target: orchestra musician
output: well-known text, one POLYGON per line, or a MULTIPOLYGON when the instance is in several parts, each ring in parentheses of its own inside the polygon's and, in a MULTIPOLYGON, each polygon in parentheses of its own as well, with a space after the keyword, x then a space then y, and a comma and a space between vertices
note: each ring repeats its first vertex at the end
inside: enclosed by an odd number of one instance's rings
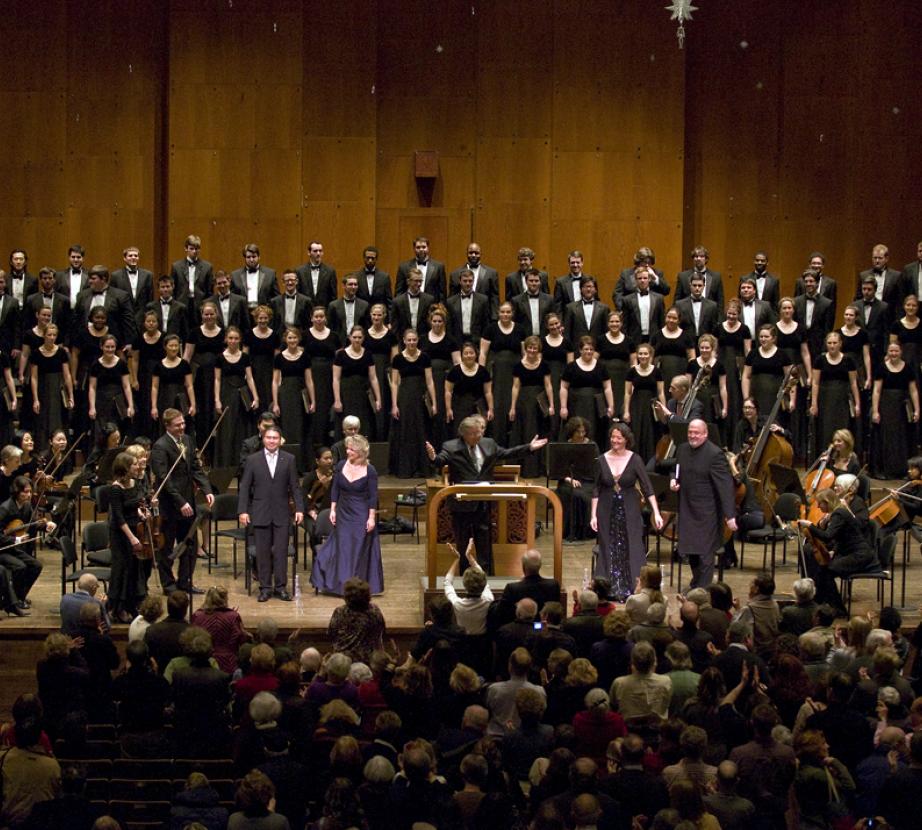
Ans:
POLYGON ((0 504, 0 549, 0 564, 10 573, 12 606, 5 609, 8 613, 23 616, 22 612, 31 607, 31 603, 28 599, 28 593, 42 572, 42 565, 35 556, 35 543, 33 538, 42 525, 47 532, 53 532, 57 526, 51 521, 35 523, 32 501, 32 483, 28 477, 21 475, 14 477, 8 498, 0 504))
MULTIPOLYGON (((739 456, 731 452, 726 452, 726 458, 737 492, 742 487, 742 498, 737 498, 738 504, 736 518, 738 533, 744 533, 751 530, 762 528, 765 524, 765 516, 754 486, 745 469, 745 465, 741 464, 739 456)), ((738 566, 738 560, 734 540, 737 534, 733 534, 725 541, 722 562, 723 568, 732 568, 738 566)))
POLYGON ((331 506, 331 489, 334 463, 332 451, 329 447, 319 447, 315 455, 315 468, 304 476, 302 480, 302 491, 304 496, 305 510, 304 525, 311 548, 314 552, 321 540, 316 525, 319 514, 324 510, 328 510, 331 506))

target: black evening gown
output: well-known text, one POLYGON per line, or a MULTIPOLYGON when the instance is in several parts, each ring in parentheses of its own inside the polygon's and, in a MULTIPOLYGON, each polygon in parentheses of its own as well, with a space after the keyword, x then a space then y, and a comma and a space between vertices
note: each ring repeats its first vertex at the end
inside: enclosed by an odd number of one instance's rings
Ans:
POLYGON ((89 373, 90 368, 102 354, 101 339, 109 334, 98 336, 91 333, 88 328, 82 328, 74 338, 72 345, 79 350, 78 359, 74 380, 75 407, 71 415, 71 426, 75 435, 81 434, 92 426, 88 414, 88 402, 87 393, 89 373))
POLYGON ((633 448, 635 454, 640 456, 642 460, 647 461, 654 456, 657 442, 657 430, 651 404, 658 399, 658 385, 662 378, 659 369, 655 368, 646 376, 641 375, 636 366, 630 369, 627 376, 633 387, 630 408, 630 426, 634 437, 633 448))
MULTIPOLYGON (((66 412, 59 391, 64 388, 63 369, 68 360, 67 353, 64 347, 58 346, 56 352, 50 356, 46 356, 38 349, 30 350, 29 363, 37 367, 37 382, 40 405, 40 411, 33 421, 34 437, 36 446, 45 446, 49 443, 51 434, 59 427, 65 426, 66 412)), ((26 405, 24 396, 22 406, 26 405)))
POLYGON ((137 482, 132 488, 124 489, 115 483, 109 487, 109 511, 108 515, 110 547, 112 554, 111 578, 109 584, 108 595, 113 611, 135 612, 138 604, 147 592, 147 581, 152 569, 152 559, 142 560, 135 556, 120 525, 128 524, 134 533, 139 520, 137 510, 143 495, 143 488, 137 482))
POLYGON ((447 375, 454 365, 452 353, 461 350, 456 341, 447 333, 438 341, 431 341, 431 331, 420 338, 420 349, 429 356, 432 366, 433 382, 435 387, 437 412, 432 424, 432 443, 434 447, 441 447, 443 442, 455 436, 450 433, 450 426, 446 423, 445 416, 444 386, 447 375))
POLYGON ((155 437, 156 429, 150 415, 151 403, 151 379, 153 375, 154 367, 164 358, 163 337, 162 335, 153 343, 148 343, 141 335, 134 344, 138 354, 137 373, 138 389, 134 390, 135 410, 135 435, 140 436, 155 437))
MULTIPOLYGON (((163 414, 169 408, 176 408, 188 415, 186 407, 188 402, 185 383, 187 377, 192 375, 191 365, 182 358, 176 366, 168 367, 161 360, 154 368, 153 375, 159 378, 159 383, 157 403, 159 421, 163 432, 163 414)), ((186 432, 194 432, 194 424, 189 422, 187 417, 186 432)))
MULTIPOLYGON (((239 359, 235 362, 228 361, 223 352, 219 357, 216 365, 221 371, 220 397, 223 408, 228 410, 215 436, 214 466, 218 468, 237 467, 243 442, 253 431, 253 413, 245 407, 239 391, 246 386, 246 370, 250 365, 250 357, 245 353, 240 353, 239 359)), ((265 402, 261 402, 264 409, 265 402)))
POLYGON ((345 416, 352 415, 358 417, 361 423, 360 432, 370 441, 377 440, 374 432, 375 422, 369 396, 371 388, 368 369, 374 365, 372 354, 365 348, 359 358, 352 358, 344 347, 338 351, 334 358, 334 365, 341 367, 340 386, 340 398, 342 405, 342 411, 336 420, 337 438, 342 440, 342 421, 345 416))
MULTIPOLYGON (((795 458, 806 459, 809 433, 808 402, 808 388, 802 383, 797 398, 796 411, 786 413, 782 411, 777 421, 790 429, 795 458)), ((795 329, 786 333, 779 328, 776 340, 777 347, 785 353, 787 365, 797 366, 801 379, 806 379, 806 369, 801 358, 801 348, 805 335, 805 330, 802 324, 795 322, 795 329)), ((769 413, 760 411, 760 415, 767 417, 769 413)))
POLYGON ((786 352, 778 347, 770 357, 764 357, 758 348, 753 348, 745 360, 745 365, 751 367, 750 382, 750 394, 757 402, 760 414, 769 414, 774 404, 784 376, 784 367, 788 358, 786 352))
POLYGON ((382 337, 374 337, 370 329, 366 334, 364 346, 371 354, 374 362, 376 375, 381 393, 382 407, 380 412, 375 413, 375 434, 378 441, 382 442, 388 440, 390 424, 391 397, 389 379, 389 374, 392 348, 397 344, 395 336, 388 329, 382 337))
POLYGON ((511 434, 508 416, 511 405, 512 374, 514 366, 522 359, 522 344, 526 335, 524 327, 518 324, 514 324, 511 332, 507 334, 500 330, 498 323, 490 323, 482 337, 490 342, 490 350, 488 356, 488 365, 493 379, 494 419, 490 427, 492 436, 501 447, 510 446, 511 434))
POLYGON ((604 455, 599 457, 594 496, 598 498, 597 513, 599 551, 596 562, 594 575, 611 579, 613 598, 622 601, 633 592, 636 579, 646 561, 643 521, 637 483, 647 500, 653 495, 653 489, 642 458, 634 451, 616 482, 604 455))
POLYGON ((298 459, 299 469, 303 468, 304 461, 310 457, 311 453, 304 453, 303 448, 307 434, 307 414, 304 409, 303 392, 305 388, 305 373, 310 365, 310 359, 303 349, 296 359, 290 360, 284 351, 277 353, 273 360, 273 368, 279 370, 281 375, 277 396, 280 412, 280 424, 286 444, 296 444, 303 449, 298 459))
POLYGON ((329 335, 324 338, 316 338, 313 328, 309 328, 304 335, 302 343, 310 358, 311 370, 315 393, 315 411, 311 419, 311 439, 315 450, 321 446, 331 446, 333 442, 334 420, 333 408, 332 369, 334 357, 341 345, 338 336, 331 330, 327 329, 329 335))
POLYGON ((270 334, 266 337, 259 337, 256 333, 256 329, 249 329, 244 336, 244 340, 250 359, 254 382, 263 411, 268 410, 272 400, 271 389, 274 354, 279 347, 280 341, 278 333, 270 329, 270 334))
MULTIPOLYGON (((735 332, 727 331, 722 324, 717 328, 718 350, 718 358, 725 370, 727 382, 728 415, 724 422, 723 439, 725 444, 729 446, 734 425, 742 415, 741 375, 745 352, 745 340, 752 339, 748 327, 742 323, 735 332)), ((735 452, 739 450, 738 446, 734 448, 735 452)))
POLYGON ((551 419, 550 430, 550 435, 555 436, 561 434, 560 407, 559 393, 560 389, 560 384, 567 361, 568 355, 572 352, 572 348, 567 339, 562 337, 561 343, 555 346, 550 344, 546 335, 542 340, 542 358, 549 368, 551 376, 551 384, 553 396, 554 414, 551 419))
MULTIPOLYGON (((548 435, 548 420, 543 414, 537 402, 538 395, 544 392, 544 379, 550 375, 550 369, 542 359, 536 368, 528 368, 520 361, 513 369, 513 377, 519 379, 520 387, 516 410, 516 417, 512 432, 512 446, 529 443, 534 436, 544 437, 548 435)), ((544 452, 527 453, 520 462, 522 476, 526 478, 536 478, 545 474, 544 452)))
POLYGON ((880 423, 874 426, 875 434, 872 456, 874 474, 876 478, 900 479, 906 474, 907 458, 915 453, 914 430, 915 424, 909 422, 907 415, 907 403, 909 399, 909 383, 915 379, 913 370, 904 360, 904 367, 897 372, 882 364, 875 375, 882 383, 879 403, 880 423))
MULTIPOLYGON (((581 487, 575 487, 561 478, 558 482, 556 492, 561 501, 564 521, 563 530, 564 538, 570 540, 579 540, 595 538, 595 534, 590 525, 594 478, 577 478, 581 487)), ((585 442, 592 445, 597 456, 599 447, 592 442, 585 442)))
MULTIPOLYGON (((918 386, 922 380, 922 322, 912 328, 907 328, 901 320, 897 320, 891 327, 890 333, 896 336, 902 347, 902 358, 911 369, 918 386)), ((910 441, 913 446, 920 444, 920 424, 911 424, 910 429, 910 441)))
POLYGON ((636 345, 632 340, 622 333, 619 343, 613 343, 606 334, 597 341, 597 351, 611 381, 616 416, 619 417, 623 410, 624 390, 627 373, 630 367, 630 357, 636 350, 636 345))
MULTIPOLYGON (((843 355, 841 361, 834 365, 829 363, 824 353, 817 360, 813 369, 819 369, 819 401, 818 414, 815 420, 816 449, 817 453, 824 451, 831 443, 833 433, 839 429, 851 429, 854 421, 850 414, 849 403, 851 399, 851 391, 848 372, 855 371, 856 367, 851 357, 843 355)), ((905 462, 901 468, 901 473, 905 471, 905 462)))
POLYGON ((400 352, 392 360, 392 371, 398 371, 400 379, 397 400, 399 418, 391 422, 390 461, 392 474, 400 478, 423 478, 431 467, 424 447, 429 431, 429 416, 425 402, 426 387, 425 370, 432 367, 428 355, 420 352, 415 360, 409 360, 400 352))
POLYGON ((568 419, 576 415, 586 420, 588 424, 587 437, 598 443, 604 443, 599 439, 604 435, 606 418, 599 416, 595 396, 603 393, 603 383, 609 376, 598 359, 590 370, 583 369, 579 361, 570 362, 565 368, 562 379, 568 383, 568 419))
POLYGON ((680 334, 676 337, 666 337, 661 329, 651 333, 650 342, 655 351, 655 359, 661 374, 667 393, 673 377, 685 373, 688 361, 688 350, 694 348, 695 344, 691 335, 687 330, 679 330, 680 334))
POLYGON ((450 428, 451 433, 445 440, 457 436, 460 424, 465 418, 475 414, 482 408, 484 416, 486 411, 485 384, 490 382, 491 378, 487 369, 478 365, 477 370, 473 376, 466 375, 462 368, 462 364, 458 364, 450 369, 445 379, 453 384, 452 395, 452 407, 453 421, 450 428))
MULTIPOLYGON (((195 326, 192 330, 190 339, 194 346, 194 353, 191 361, 194 371, 194 386, 197 406, 195 420, 197 437, 203 442, 213 429, 216 417, 214 402, 214 368, 224 348, 225 330, 219 327, 216 335, 210 336, 203 332, 201 326, 195 326)), ((209 458, 213 458, 213 443, 206 451, 209 458)))
POLYGON ((121 432, 125 434, 126 423, 120 418, 117 409, 117 401, 126 406, 127 402, 124 398, 122 380, 129 375, 128 367, 120 357, 112 367, 105 367, 100 360, 95 361, 90 368, 90 376, 96 379, 96 409, 95 430, 97 438, 101 435, 102 428, 107 421, 117 424, 121 432))

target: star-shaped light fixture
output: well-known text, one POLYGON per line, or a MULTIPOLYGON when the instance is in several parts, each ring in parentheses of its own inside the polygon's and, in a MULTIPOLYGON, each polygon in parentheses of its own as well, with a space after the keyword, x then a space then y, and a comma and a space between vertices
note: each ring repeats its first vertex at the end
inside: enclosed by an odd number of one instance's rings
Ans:
POLYGON ((698 9, 692 5, 692 0, 673 0, 672 4, 665 7, 671 14, 671 20, 678 21, 677 36, 679 48, 684 48, 685 33, 684 22, 692 20, 692 13, 698 9))

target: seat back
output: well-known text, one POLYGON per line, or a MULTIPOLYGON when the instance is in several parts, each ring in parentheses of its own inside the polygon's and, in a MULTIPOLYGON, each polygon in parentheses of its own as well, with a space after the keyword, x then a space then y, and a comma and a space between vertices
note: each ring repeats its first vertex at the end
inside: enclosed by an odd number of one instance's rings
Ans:
POLYGON ((97 514, 108 512, 109 504, 109 494, 111 485, 105 484, 97 486, 93 489, 92 498, 95 504, 97 514))
POLYGON ((230 493, 223 493, 216 496, 211 509, 211 522, 229 521, 232 520, 236 522, 238 515, 238 498, 236 494, 230 493))
POLYGON ((107 522, 101 522, 97 521, 84 523, 82 527, 82 544, 84 552, 92 552, 107 549, 109 545, 109 527, 107 522))
POLYGON ((333 533, 333 526, 330 520, 330 509, 328 508, 323 510, 318 514, 315 525, 315 533, 322 539, 326 539, 333 533))
POLYGON ((77 560, 77 552, 75 542, 69 536, 63 535, 59 539, 60 547, 62 555, 62 565, 64 569, 75 567, 77 560))

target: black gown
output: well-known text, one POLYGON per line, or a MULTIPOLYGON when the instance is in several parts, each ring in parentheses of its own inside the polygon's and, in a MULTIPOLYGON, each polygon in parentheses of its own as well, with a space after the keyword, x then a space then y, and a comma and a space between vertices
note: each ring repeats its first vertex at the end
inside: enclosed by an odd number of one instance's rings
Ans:
POLYGON ((587 437, 599 444, 600 437, 604 435, 606 418, 598 414, 596 395, 603 394, 604 383, 608 378, 608 374, 598 359, 590 370, 583 369, 578 360, 567 365, 564 371, 562 380, 568 382, 568 419, 576 415, 586 420, 588 424, 587 437))
MULTIPOLYGON (((221 372, 220 396, 222 407, 228 410, 215 436, 214 466, 220 468, 235 467, 238 463, 243 442, 253 432, 252 423, 254 417, 251 410, 246 409, 240 394, 240 389, 246 387, 246 369, 250 367, 250 356, 241 352, 239 359, 235 362, 228 361, 224 354, 219 355, 216 366, 221 372)), ((267 402, 261 402, 263 410, 267 402)))
MULTIPOLYGON (((779 421, 789 426, 792 438, 791 442, 796 459, 806 459, 810 424, 808 416, 808 389, 803 383, 797 397, 797 404, 794 412, 780 414, 779 421)), ((791 332, 785 333, 779 327, 777 331, 776 344, 779 349, 785 352, 787 363, 798 368, 801 378, 806 378, 806 368, 801 359, 801 348, 805 335, 805 330, 803 325, 795 321, 795 327, 791 332)), ((760 410, 760 414, 767 416, 769 413, 760 410)))
MULTIPOLYGON (((564 538, 570 540, 581 540, 595 538, 595 534, 590 525, 594 478, 586 478, 575 476, 582 486, 574 487, 568 482, 562 479, 558 481, 556 492, 561 501, 564 519, 563 532, 564 538)), ((598 447, 595 443, 586 441, 585 444, 591 444, 597 457, 599 452, 598 447)))
POLYGON ((430 466, 425 449, 425 443, 429 434, 429 416, 425 402, 426 388, 425 373, 427 368, 431 368, 430 358, 425 353, 419 352, 415 360, 409 360, 400 352, 392 360, 392 371, 398 372, 400 379, 397 398, 399 419, 394 419, 391 424, 390 461, 392 474, 400 478, 424 478, 430 466))
POLYGON ((636 350, 636 344, 622 332, 620 342, 614 344, 606 334, 597 341, 596 349, 611 381, 616 416, 620 417, 623 410, 624 390, 627 373, 630 367, 630 357, 636 350))
POLYGON ((718 358, 725 370, 727 382, 728 417, 724 420, 722 437, 726 445, 730 445, 732 427, 742 415, 741 373, 745 355, 745 341, 751 339, 751 334, 746 324, 741 324, 735 332, 729 332, 722 323, 717 330, 718 350, 718 358))
POLYGON ((745 359, 745 365, 750 367, 750 395, 757 401, 759 412, 765 414, 771 411, 777 397, 778 392, 784 377, 784 368, 788 359, 787 353, 778 347, 770 357, 763 356, 758 348, 753 348, 745 359))
MULTIPOLYGON (((545 438, 548 434, 548 420, 543 414, 537 402, 538 395, 544 392, 544 379, 550 375, 550 369, 542 359, 536 368, 528 368, 521 361, 513 367, 513 377, 519 379, 520 387, 516 410, 516 417, 512 432, 512 446, 529 443, 535 435, 545 438)), ((521 461, 521 476, 528 478, 536 478, 545 474, 544 452, 528 453, 521 461)))
POLYGON ((645 462, 654 456, 657 442, 657 430, 652 411, 652 402, 658 399, 658 385, 662 378, 659 369, 654 367, 648 375, 642 375, 635 366, 630 369, 626 379, 632 383, 632 395, 630 405, 630 426, 634 437, 633 450, 645 462))
POLYGON ((153 375, 154 368, 164 357, 163 337, 162 335, 153 343, 148 343, 141 335, 137 340, 134 347, 138 354, 137 361, 137 373, 138 389, 134 390, 135 410, 135 434, 139 436, 145 436, 153 438, 156 432, 150 413, 151 405, 151 379, 153 375))
POLYGON ((280 428, 287 444, 295 444, 302 448, 298 461, 299 469, 311 454, 302 452, 307 434, 307 415, 304 408, 303 392, 305 388, 305 372, 310 366, 310 358, 303 349, 296 359, 291 360, 284 351, 277 353, 273 360, 273 370, 280 370, 280 381, 277 393, 277 399, 280 411, 280 428))
POLYGON ((363 349, 362 354, 357 358, 352 358, 345 348, 339 350, 334 357, 334 365, 341 367, 340 386, 340 399, 342 406, 336 425, 338 439, 342 439, 342 421, 345 416, 352 415, 358 417, 361 423, 360 432, 370 441, 376 440, 374 433, 375 422, 372 416, 373 412, 369 398, 370 386, 368 369, 374 365, 372 355, 367 349, 363 349))
MULTIPOLYGON (((190 341, 194 346, 194 352, 191 362, 194 369, 194 386, 197 406, 195 419, 196 433, 203 442, 214 427, 216 417, 214 403, 214 368, 224 348, 225 330, 219 327, 216 334, 212 336, 205 334, 200 326, 195 326, 191 332, 190 341)), ((213 457, 213 448, 208 448, 209 457, 213 457)))
POLYGON ((572 353, 572 348, 567 338, 562 338, 561 343, 555 346, 550 344, 546 335, 542 340, 542 357, 550 370, 554 410, 555 414, 551 417, 550 432, 552 436, 559 435, 561 431, 559 391, 560 393, 560 383, 565 368, 568 362, 568 355, 572 353))
POLYGON ((454 436, 450 432, 450 428, 445 419, 445 405, 444 390, 445 380, 449 372, 454 365, 453 353, 459 351, 460 347, 453 337, 446 333, 440 341, 432 342, 431 331, 421 337, 419 348, 429 356, 432 367, 433 382, 435 387, 437 412, 432 424, 432 445, 438 447, 454 436))
MULTIPOLYGON (((833 433, 839 429, 851 429, 854 421, 850 414, 851 388, 848 373, 857 370, 852 357, 843 355, 841 361, 834 365, 829 363, 824 353, 816 361, 814 369, 819 371, 819 399, 818 414, 815 420, 816 442, 817 453, 824 451, 831 443, 833 433)), ((904 461, 901 472, 906 470, 904 461)))
POLYGON ((915 424, 908 421, 907 402, 911 404, 909 394, 909 383, 915 379, 913 370, 905 361, 900 371, 892 371, 884 362, 875 374, 882 384, 878 409, 880 422, 874 426, 874 440, 872 444, 872 468, 876 478, 900 478, 905 475, 908 457, 915 454, 914 430, 915 424))
POLYGON ((109 489, 109 511, 108 515, 110 548, 112 553, 112 564, 108 595, 113 612, 125 611, 131 614, 135 612, 138 604, 147 592, 147 581, 152 569, 152 559, 142 560, 135 555, 120 525, 127 523, 134 534, 139 519, 137 511, 144 492, 142 487, 137 481, 133 487, 125 489, 114 483, 109 489))
POLYGON ((653 332, 650 338, 650 343, 655 351, 655 359, 663 380, 665 389, 667 390, 674 376, 684 374, 688 361, 688 350, 695 347, 694 341, 688 330, 680 330, 680 334, 676 337, 666 337, 661 329, 653 332))
POLYGON ((469 376, 463 372, 462 364, 451 367, 445 379, 453 384, 452 395, 452 408, 453 420, 451 426, 452 436, 457 436, 460 423, 466 418, 477 413, 482 409, 481 414, 486 415, 485 385, 491 381, 491 377, 487 369, 479 365, 474 375, 469 376))
POLYGON ((505 333, 500 329, 498 323, 490 323, 482 337, 490 342, 490 348, 488 356, 488 365, 493 379, 494 419, 490 427, 492 436, 500 446, 510 446, 510 427, 508 416, 511 404, 512 372, 515 365, 522 359, 522 344, 526 336, 525 328, 518 324, 514 324, 511 332, 505 333))
POLYGON ((279 349, 280 341, 278 333, 270 329, 270 334, 266 337, 258 337, 255 329, 249 329, 244 336, 244 342, 250 359, 254 383, 263 409, 268 410, 272 400, 271 391, 273 363, 275 352, 279 349))
POLYGON ((338 336, 330 329, 327 338, 317 338, 314 334, 313 328, 309 328, 304 335, 302 343, 310 358, 311 370, 315 393, 315 411, 311 419, 311 440, 315 450, 322 446, 331 446, 333 442, 334 422, 332 382, 332 369, 334 357, 341 345, 338 336))
MULTIPOLYGON (((11 442, 13 431, 13 414, 9 409, 4 401, 0 401, 0 441, 4 447, 11 442)), ((11 365, 9 357, 5 352, 0 352, 0 384, 7 390, 5 375, 6 371, 11 369, 11 365)))
POLYGON ((102 338, 108 336, 108 331, 103 335, 92 334, 88 328, 82 328, 74 338, 72 345, 78 349, 78 359, 75 375, 73 379, 74 387, 75 406, 71 416, 71 426, 75 434, 81 434, 91 426, 88 414, 88 403, 87 392, 90 367, 95 363, 102 354, 101 344, 102 338))
MULTIPOLYGON (((158 416, 162 431, 164 411, 169 408, 176 408, 188 416, 188 403, 185 381, 193 373, 190 364, 181 358, 177 365, 168 368, 161 360, 154 368, 153 375, 159 379, 157 402, 158 416)), ((195 426, 187 421, 187 432, 192 432, 195 426)))
POLYGON ((128 367, 120 357, 112 367, 105 367, 100 360, 95 361, 90 368, 90 376, 96 379, 96 414, 95 425, 97 437, 101 435, 101 431, 106 422, 112 422, 119 426, 120 430, 124 435, 126 424, 118 413, 118 406, 127 406, 127 402, 124 397, 122 380, 129 375, 128 367))
POLYGON ((378 441, 387 441, 390 427, 391 396, 390 391, 389 374, 392 349, 397 343, 396 338, 392 332, 388 330, 380 337, 375 337, 369 328, 363 345, 371 354, 374 362, 376 375, 381 393, 382 406, 381 411, 375 414, 375 433, 378 441))
MULTIPOLYGON (((64 388, 63 367, 69 362, 65 347, 58 346, 55 353, 50 356, 44 355, 39 348, 30 351, 29 363, 37 368, 37 383, 40 405, 40 411, 33 421, 34 438, 37 446, 45 446, 50 440, 51 434, 58 428, 66 425, 66 412, 59 391, 64 388)), ((26 407, 25 394, 21 406, 26 407)))

